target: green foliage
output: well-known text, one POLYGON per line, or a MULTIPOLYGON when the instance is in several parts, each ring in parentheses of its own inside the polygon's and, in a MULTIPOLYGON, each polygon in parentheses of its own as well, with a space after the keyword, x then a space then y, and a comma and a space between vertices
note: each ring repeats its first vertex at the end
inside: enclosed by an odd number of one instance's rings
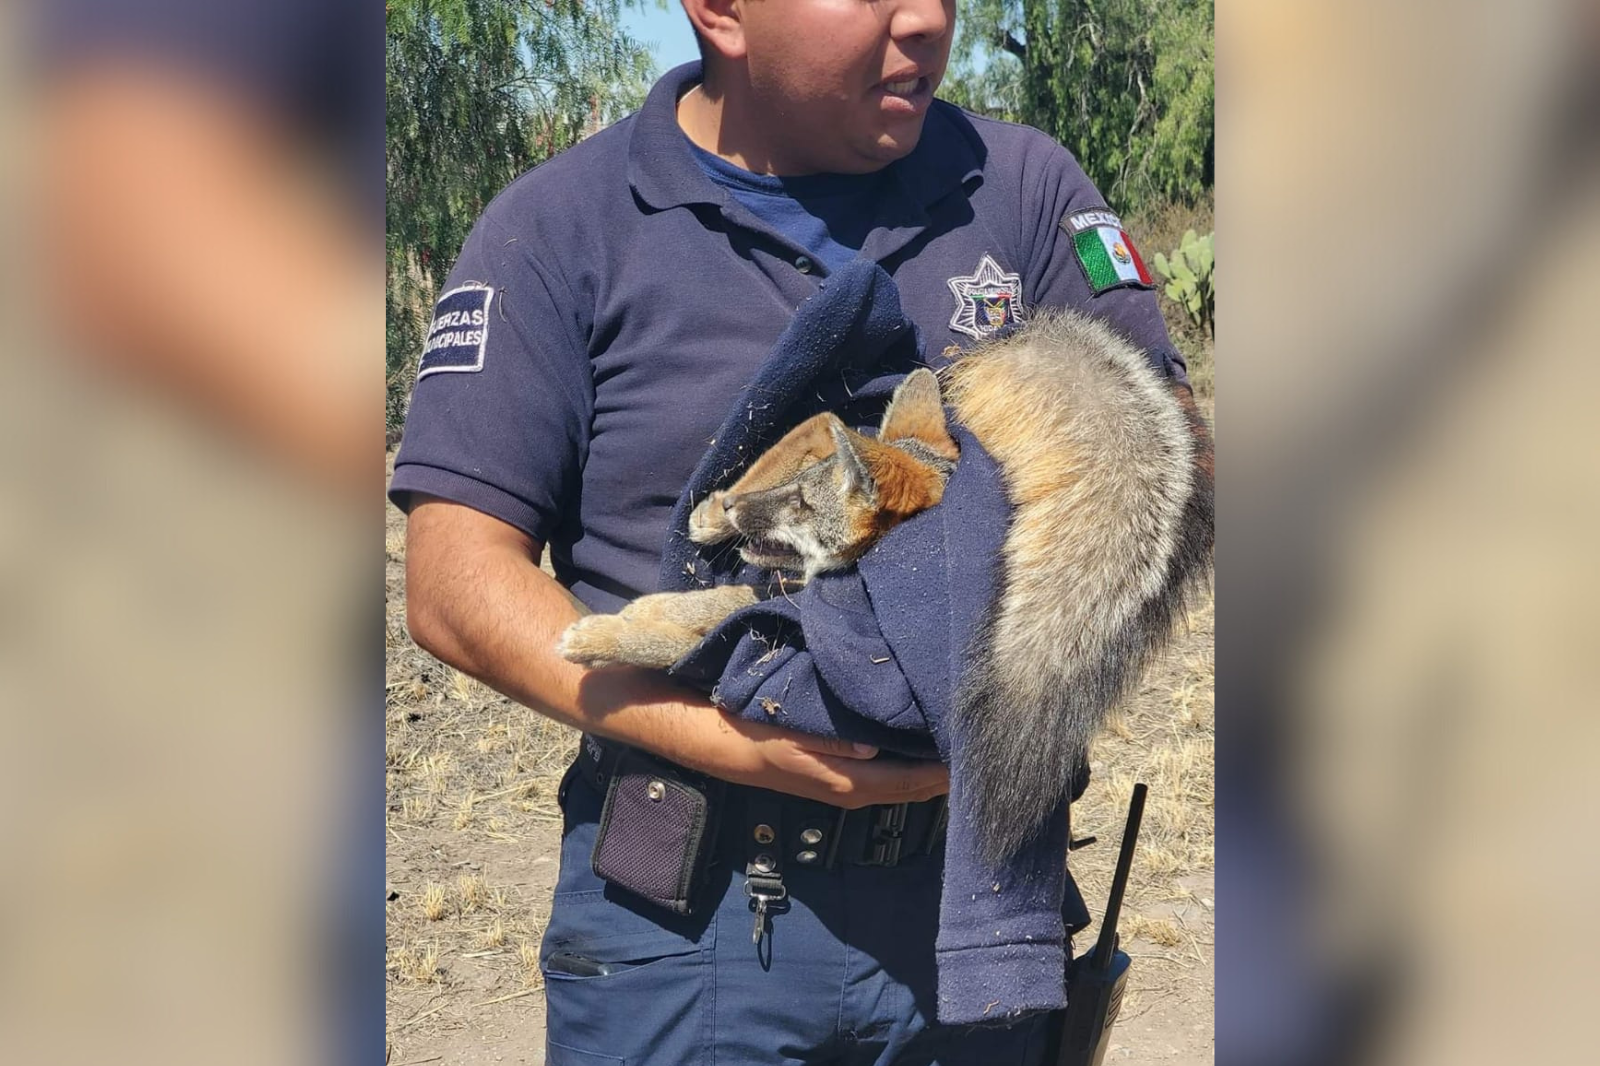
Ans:
POLYGON ((939 94, 944 99, 973 111, 1006 121, 1022 122, 1022 67, 1019 56, 1023 38, 1021 0, 957 0, 957 30, 949 66, 939 94))
POLYGON ((1185 233, 1181 247, 1173 252, 1171 258, 1159 252, 1154 256, 1154 264, 1158 272, 1168 279, 1165 294, 1184 309, 1193 323, 1214 337, 1214 262, 1212 233, 1200 238, 1192 229, 1185 233))
POLYGON ((389 0, 386 7, 387 173, 387 270, 386 321, 387 421, 391 432, 398 427, 437 291, 476 218, 496 193, 518 175, 639 105, 655 73, 648 50, 618 30, 619 0, 389 0))
POLYGON ((1213 12, 1211 0, 958 0, 958 34, 943 95, 949 100, 988 115, 1036 126, 1067 146, 1111 204, 1131 210, 1161 199, 1193 204, 1211 184, 1214 149, 1213 12))

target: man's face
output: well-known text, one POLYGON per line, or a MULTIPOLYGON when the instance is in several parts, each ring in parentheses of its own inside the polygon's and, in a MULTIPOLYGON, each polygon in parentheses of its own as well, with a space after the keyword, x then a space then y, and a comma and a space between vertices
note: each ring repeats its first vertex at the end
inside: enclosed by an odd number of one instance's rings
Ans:
POLYGON ((745 0, 742 17, 748 74, 759 108, 773 119, 773 158, 782 172, 832 171, 845 173, 873 171, 910 153, 917 144, 928 107, 944 73, 953 36, 955 0, 745 0))

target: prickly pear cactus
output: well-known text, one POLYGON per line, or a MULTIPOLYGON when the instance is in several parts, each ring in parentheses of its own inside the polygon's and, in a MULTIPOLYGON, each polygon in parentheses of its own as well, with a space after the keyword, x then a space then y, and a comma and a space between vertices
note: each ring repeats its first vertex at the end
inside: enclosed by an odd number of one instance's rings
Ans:
POLYGON ((1169 298, 1183 307, 1192 321, 1200 328, 1214 336, 1214 272, 1213 233, 1200 237, 1191 229, 1184 234, 1182 246, 1172 253, 1171 259, 1159 252, 1153 257, 1156 270, 1168 280, 1164 290, 1169 298))

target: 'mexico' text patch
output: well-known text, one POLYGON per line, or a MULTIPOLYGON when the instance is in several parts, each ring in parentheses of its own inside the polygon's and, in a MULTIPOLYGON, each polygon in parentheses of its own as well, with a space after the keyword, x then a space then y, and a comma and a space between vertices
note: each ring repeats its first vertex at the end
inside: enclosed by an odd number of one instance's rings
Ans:
POLYGON ((475 372, 482 371, 489 323, 489 308, 494 290, 489 286, 467 285, 447 292, 438 300, 419 364, 418 379, 433 372, 475 372))
POLYGON ((1062 221, 1061 226, 1071 237, 1079 265, 1095 295, 1120 286, 1153 288, 1151 276, 1118 217, 1107 209, 1097 209, 1068 214, 1062 221))

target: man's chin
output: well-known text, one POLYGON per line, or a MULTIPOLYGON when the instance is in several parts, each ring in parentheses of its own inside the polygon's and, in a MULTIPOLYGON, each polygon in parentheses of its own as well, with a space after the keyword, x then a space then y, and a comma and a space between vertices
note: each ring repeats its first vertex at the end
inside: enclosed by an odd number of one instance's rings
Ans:
POLYGON ((885 165, 906 157, 914 151, 920 141, 923 130, 924 116, 917 116, 880 133, 874 147, 875 156, 885 165))

